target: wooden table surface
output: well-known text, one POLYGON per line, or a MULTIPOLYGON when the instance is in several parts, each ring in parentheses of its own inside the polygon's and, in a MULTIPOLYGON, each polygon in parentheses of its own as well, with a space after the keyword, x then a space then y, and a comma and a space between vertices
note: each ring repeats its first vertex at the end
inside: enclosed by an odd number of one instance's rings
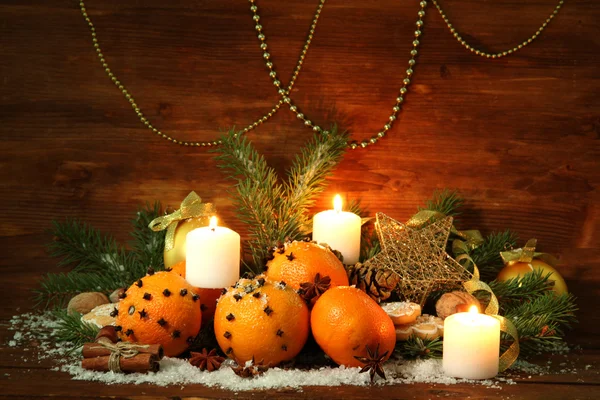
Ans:
MULTIPOLYGON (((366 388, 346 387, 240 393, 240 397, 371 398, 497 397, 554 399, 599 398, 600 320, 598 305, 600 274, 600 78, 600 3, 596 0, 569 0, 539 38, 517 54, 493 61, 471 54, 458 44, 431 3, 428 8, 415 72, 398 119, 384 140, 366 150, 348 152, 315 205, 315 213, 329 207, 335 192, 349 199, 361 199, 364 208, 405 221, 437 188, 457 189, 466 200, 458 227, 489 232, 511 228, 525 241, 535 236, 541 250, 559 256, 560 270, 578 301, 580 322, 570 338, 584 349, 567 357, 578 371, 520 379, 517 385, 503 385, 501 390, 469 385, 442 386, 422 384, 366 388)), ((74 380, 31 357, 23 362, 24 350, 6 346, 8 317, 31 308, 31 292, 44 274, 64 271, 45 251, 51 221, 79 217, 126 243, 132 214, 147 201, 177 206, 192 189, 218 206, 219 216, 246 239, 247 228, 236 219, 227 181, 206 149, 178 146, 154 135, 139 122, 126 99, 109 80, 95 55, 89 31, 75 0, 0 0, 0 204, 3 214, 0 224, 0 398, 186 398, 230 397, 231 392, 200 387, 111 386, 74 380)), ((109 65, 134 96, 147 117, 162 130, 184 140, 212 141, 222 129, 244 126, 269 111, 279 98, 265 68, 247 1, 171 0, 86 0, 86 5, 109 65)), ((369 139, 386 123, 406 70, 414 34, 418 1, 328 0, 292 97, 307 115, 324 127, 335 121, 357 140, 369 139)), ((552 11, 558 0, 440 1, 454 25, 467 41, 486 50, 508 49, 532 35, 552 11)), ((269 47, 282 82, 287 83, 304 42, 317 0, 257 0, 269 47)), ((290 111, 282 108, 272 119, 247 136, 279 174, 284 172, 311 134, 290 111)))

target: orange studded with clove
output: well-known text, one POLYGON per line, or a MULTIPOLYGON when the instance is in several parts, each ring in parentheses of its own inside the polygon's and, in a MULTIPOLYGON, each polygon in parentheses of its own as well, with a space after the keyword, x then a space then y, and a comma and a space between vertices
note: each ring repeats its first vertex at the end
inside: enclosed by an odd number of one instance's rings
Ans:
POLYGON ((283 280, 295 289, 299 289, 302 283, 308 282, 313 283, 317 274, 322 277, 329 276, 331 287, 348 285, 349 283, 346 271, 342 263, 330 249, 312 242, 295 241, 278 247, 269 256, 270 260, 267 263, 267 271, 265 274, 268 278, 274 281, 278 281, 283 280))
POLYGON ((185 351, 199 332, 201 324, 201 313, 199 296, 194 293, 194 288, 183 278, 177 274, 163 271, 154 273, 139 280, 126 291, 126 296, 121 300, 116 318, 116 322, 120 336, 124 341, 137 342, 145 344, 162 344, 166 356, 176 356, 185 351))
POLYGON ((235 360, 241 365, 253 359, 261 361, 263 365, 275 366, 296 356, 305 344, 309 333, 309 311, 303 299, 285 282, 271 282, 262 275, 254 279, 242 279, 219 298, 216 309, 214 323, 215 335, 220 347, 227 356, 235 360))

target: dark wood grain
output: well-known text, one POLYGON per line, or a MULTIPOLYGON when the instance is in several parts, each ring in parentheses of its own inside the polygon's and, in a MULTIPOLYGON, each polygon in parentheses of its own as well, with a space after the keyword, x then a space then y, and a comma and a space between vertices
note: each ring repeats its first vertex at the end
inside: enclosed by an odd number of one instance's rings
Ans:
MULTIPOLYGON (((597 305, 600 262, 600 170, 599 165, 600 95, 600 5, 594 0, 568 1, 543 34, 524 50, 504 59, 488 60, 469 53, 453 39, 434 7, 429 5, 414 77, 398 120, 386 138, 368 149, 349 152, 330 180, 330 186, 316 204, 315 211, 329 207, 334 193, 358 200, 373 213, 382 211, 402 221, 438 188, 457 188, 468 201, 457 225, 489 232, 511 228, 524 240, 536 236, 540 250, 558 255, 569 287, 579 300, 581 322, 571 336, 574 342, 591 349, 599 347, 597 305)), ((101 69, 76 1, 5 0, 0 3, 0 205, 4 213, 0 229, 2 318, 31 308, 31 291, 44 273, 61 271, 44 250, 51 220, 79 217, 126 242, 130 218, 140 205, 157 200, 176 207, 190 190, 196 190, 202 198, 217 204, 221 218, 244 236, 247 230, 235 219, 226 181, 205 149, 180 147, 159 138, 140 125, 129 105, 101 69)), ((247 1, 86 1, 109 66, 130 91, 155 126, 182 140, 203 141, 216 139, 220 129, 245 126, 269 111, 279 98, 263 63, 247 1)), ((368 2, 331 0, 325 5, 312 46, 292 95, 300 109, 322 127, 335 122, 359 141, 376 133, 386 121, 406 70, 418 8, 417 0, 368 2)), ((533 33, 556 6, 554 0, 440 1, 451 21, 470 43, 495 52, 515 45, 533 33)), ((317 2, 259 0, 260 13, 273 60, 284 85, 292 74, 317 2)), ((270 163, 282 174, 311 134, 289 111, 284 109, 248 136, 270 163)), ((10 386, 3 396, 44 396, 45 384, 54 395, 70 396, 64 375, 35 371, 34 386, 10 386)), ((544 398, 587 397, 586 386, 547 385, 544 398)), ((103 396, 131 396, 129 389, 73 382, 80 391, 91 387, 103 396)), ((536 397, 537 385, 508 387, 493 395, 536 397)), ((398 397, 426 397, 438 389, 418 384, 398 397)), ((194 388, 181 393, 186 396, 228 396, 223 392, 194 388)), ((317 393, 345 396, 353 389, 336 388, 317 393)), ((396 396, 393 388, 374 388, 375 395, 396 396)), ((151 389, 158 397, 174 393, 172 389, 151 389)), ((450 388, 447 395, 462 396, 464 388, 450 388)))

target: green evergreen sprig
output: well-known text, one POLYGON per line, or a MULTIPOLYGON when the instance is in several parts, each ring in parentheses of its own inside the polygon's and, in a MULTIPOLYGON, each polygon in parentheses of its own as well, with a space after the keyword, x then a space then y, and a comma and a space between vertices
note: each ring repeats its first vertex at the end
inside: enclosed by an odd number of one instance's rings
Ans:
POLYGON ((487 282, 495 278, 504 265, 504 263, 500 255, 500 251, 505 251, 516 246, 518 238, 516 234, 508 229, 504 231, 492 233, 486 237, 484 243, 470 252, 470 256, 479 269, 482 280, 487 282))
POLYGON ((88 342, 93 342, 100 329, 95 325, 81 321, 82 314, 75 312, 68 313, 66 309, 57 309, 52 312, 54 317, 58 319, 58 327, 55 331, 54 336, 58 342, 67 342, 71 344, 73 350, 88 342))
POLYGON ((63 308, 69 299, 80 292, 97 291, 107 294, 120 287, 127 287, 133 282, 146 274, 148 267, 152 266, 156 271, 164 268, 162 261, 164 246, 165 231, 155 232, 149 229, 147 224, 160 214, 160 204, 156 203, 138 211, 132 222, 133 228, 131 250, 118 245, 112 236, 104 234, 85 223, 74 220, 68 220, 62 223, 54 221, 51 233, 55 239, 49 246, 49 251, 52 256, 61 258, 59 266, 73 265, 73 269, 68 273, 48 274, 41 280, 40 288, 35 291, 35 298, 38 304, 46 308, 52 305, 63 308))
POLYGON ((496 280, 489 282, 489 286, 498 299, 500 306, 500 313, 505 314, 510 310, 514 308, 531 302, 542 296, 546 295, 552 289, 553 283, 549 278, 551 274, 546 274, 540 270, 535 270, 530 273, 505 281, 498 281, 496 280))
POLYGON ((329 134, 317 134, 295 159, 288 173, 288 182, 279 183, 276 171, 267 165, 266 160, 255 150, 246 137, 234 131, 229 132, 222 137, 222 146, 218 149, 216 159, 219 163, 219 167, 225 170, 229 177, 237 181, 233 197, 239 219, 248 225, 251 240, 247 243, 253 260, 252 272, 257 273, 262 271, 269 248, 287 240, 297 240, 305 237, 309 229, 308 209, 314 204, 316 195, 323 191, 326 177, 330 175, 343 156, 348 135, 337 132, 335 126, 329 134))
POLYGON ((396 346, 396 350, 404 359, 431 359, 429 358, 438 359, 442 357, 443 347, 443 342, 441 338, 436 338, 431 340, 427 339, 422 339, 412 334, 406 341, 397 342, 396 346))
POLYGON ((459 210, 462 206, 464 202, 461 196, 455 191, 446 189, 439 191, 435 191, 431 199, 427 200, 425 207, 419 207, 419 210, 427 210, 439 212, 447 216, 451 216, 455 217, 460 214, 459 210))

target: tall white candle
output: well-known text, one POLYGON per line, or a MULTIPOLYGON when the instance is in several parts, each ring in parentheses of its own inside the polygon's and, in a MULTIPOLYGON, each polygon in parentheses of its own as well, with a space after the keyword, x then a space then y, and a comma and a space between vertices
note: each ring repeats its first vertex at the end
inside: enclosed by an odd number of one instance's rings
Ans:
POLYGON ((474 305, 470 311, 451 315, 444 320, 443 359, 443 369, 446 375, 459 378, 476 379, 484 379, 491 378, 497 375, 499 366, 500 334, 500 324, 498 320, 490 316, 478 313, 474 305))
POLYGON ((315 215, 313 219, 313 239, 318 243, 325 243, 335 250, 340 251, 343 256, 345 264, 352 265, 359 261, 360 249, 361 227, 361 218, 357 215, 350 212, 346 212, 342 211, 342 203, 340 195, 336 195, 334 199, 334 210, 329 210, 321 212, 315 215))
POLYGON ((217 226, 216 217, 212 217, 209 226, 198 228, 189 232, 186 237, 186 280, 195 287, 208 288, 222 288, 232 285, 239 279, 240 257, 240 235, 228 228, 217 226))

